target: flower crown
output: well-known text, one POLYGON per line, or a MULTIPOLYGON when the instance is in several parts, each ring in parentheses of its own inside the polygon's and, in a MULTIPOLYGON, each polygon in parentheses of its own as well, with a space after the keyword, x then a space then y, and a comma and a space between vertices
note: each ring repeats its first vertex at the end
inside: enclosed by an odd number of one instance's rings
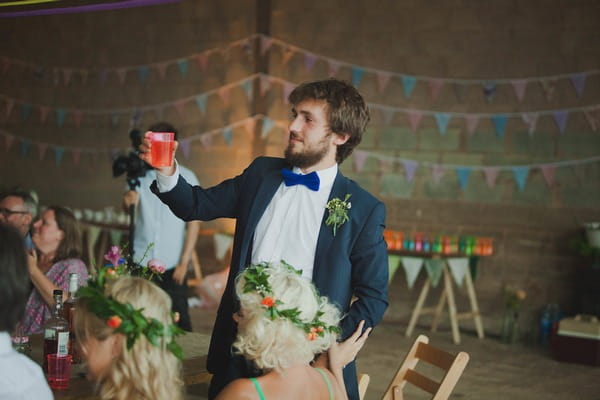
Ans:
MULTIPOLYGON (((143 308, 136 309, 129 303, 122 303, 105 294, 105 289, 109 281, 125 275, 136 275, 149 280, 165 271, 164 264, 157 260, 150 260, 145 267, 138 263, 133 266, 128 265, 121 253, 121 249, 117 246, 112 246, 104 258, 112 263, 100 268, 95 279, 90 277, 87 286, 81 287, 78 291, 78 297, 86 299, 90 310, 116 332, 123 333, 126 337, 127 350, 131 349, 138 337, 143 334, 153 346, 160 347, 161 337, 169 341, 165 347, 179 359, 183 359, 183 352, 180 345, 173 339, 185 332, 175 324, 179 318, 178 312, 173 314, 173 323, 166 326, 155 318, 148 318, 143 315, 143 308)), ((149 249, 152 244, 146 250, 143 259, 149 249)))
MULTIPOLYGON (((279 319, 287 319, 305 332, 308 340, 312 341, 319 337, 323 337, 325 332, 336 333, 340 333, 339 326, 330 326, 319 319, 325 313, 319 310, 311 322, 305 322, 300 319, 301 311, 296 307, 283 309, 284 303, 280 300, 273 297, 273 292, 268 279, 270 275, 269 270, 270 264, 265 262, 255 265, 251 265, 242 272, 245 279, 243 289, 243 293, 256 292, 262 296, 261 305, 266 308, 265 316, 271 320, 279 319)), ((291 272, 301 275, 301 270, 297 270, 283 261, 280 263, 291 272)), ((320 307, 321 301, 317 295, 317 300, 320 307)))

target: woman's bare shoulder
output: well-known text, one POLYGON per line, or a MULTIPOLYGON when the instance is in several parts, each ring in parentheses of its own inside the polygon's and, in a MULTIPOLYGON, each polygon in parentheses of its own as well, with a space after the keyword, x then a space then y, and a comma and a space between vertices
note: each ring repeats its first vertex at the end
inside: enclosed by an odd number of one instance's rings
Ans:
POLYGON ((229 383, 219 394, 216 398, 216 400, 226 400, 233 399, 252 400, 257 398, 256 391, 254 385, 250 379, 243 378, 241 379, 237 379, 229 383))

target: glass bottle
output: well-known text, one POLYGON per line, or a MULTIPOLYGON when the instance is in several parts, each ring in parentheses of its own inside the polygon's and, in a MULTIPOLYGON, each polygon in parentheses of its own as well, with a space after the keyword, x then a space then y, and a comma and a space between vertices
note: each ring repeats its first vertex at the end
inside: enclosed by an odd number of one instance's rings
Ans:
POLYGON ((43 370, 47 373, 47 354, 54 354, 65 356, 68 355, 69 329, 68 323, 63 316, 62 290, 53 290, 54 305, 52 313, 52 317, 47 320, 43 326, 44 336, 43 359, 43 370))
POLYGON ((69 297, 64 304, 64 318, 67 320, 69 328, 69 338, 68 351, 72 358, 72 363, 81 363, 81 358, 77 348, 73 322, 73 318, 76 307, 78 286, 79 284, 77 273, 69 273, 69 297))

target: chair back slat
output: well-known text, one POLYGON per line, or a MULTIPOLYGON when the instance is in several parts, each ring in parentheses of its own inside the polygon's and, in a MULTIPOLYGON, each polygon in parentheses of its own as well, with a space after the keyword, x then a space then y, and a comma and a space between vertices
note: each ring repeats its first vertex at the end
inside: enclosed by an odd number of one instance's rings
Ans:
POLYGON ((436 348, 426 343, 419 343, 417 349, 416 353, 416 357, 421 360, 433 365, 443 370, 447 370, 451 367, 453 362, 454 362, 455 356, 445 351, 436 348))
POLYGON ((408 382, 414 385, 431 394, 435 394, 439 388, 440 384, 417 371, 410 369, 406 371, 404 379, 408 382))

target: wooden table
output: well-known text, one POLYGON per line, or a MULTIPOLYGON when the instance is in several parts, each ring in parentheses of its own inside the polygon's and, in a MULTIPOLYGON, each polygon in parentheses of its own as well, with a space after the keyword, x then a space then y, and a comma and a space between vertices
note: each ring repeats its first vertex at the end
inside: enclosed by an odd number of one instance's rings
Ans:
POLYGON ((431 278, 428 276, 423 285, 416 304, 412 312, 410 320, 405 334, 407 337, 411 336, 418 320, 421 315, 433 314, 433 320, 431 328, 432 333, 436 331, 440 318, 442 312, 447 303, 448 311, 454 344, 460 344, 460 337, 458 320, 465 318, 472 318, 479 338, 484 338, 484 330, 479 310, 476 293, 471 275, 469 271, 464 275, 464 282, 469 300, 471 310, 466 312, 457 312, 454 292, 448 260, 454 258, 468 258, 472 257, 471 255, 459 254, 444 254, 406 251, 398 250, 388 250, 388 254, 426 259, 438 259, 443 261, 443 288, 438 301, 436 305, 431 307, 423 307, 431 286, 431 278))
MULTIPOLYGON (((210 382, 211 375, 206 369, 206 359, 211 336, 195 332, 189 332, 184 335, 177 338, 177 342, 182 346, 184 352, 183 369, 183 379, 185 385, 190 385, 210 382)), ((86 373, 84 364, 75 364, 72 366, 71 377, 68 390, 52 390, 56 400, 98 400, 95 388, 95 384, 86 379, 86 373)), ((43 340, 41 335, 32 335, 30 339, 32 349, 31 358, 41 365, 43 350, 43 340)))

